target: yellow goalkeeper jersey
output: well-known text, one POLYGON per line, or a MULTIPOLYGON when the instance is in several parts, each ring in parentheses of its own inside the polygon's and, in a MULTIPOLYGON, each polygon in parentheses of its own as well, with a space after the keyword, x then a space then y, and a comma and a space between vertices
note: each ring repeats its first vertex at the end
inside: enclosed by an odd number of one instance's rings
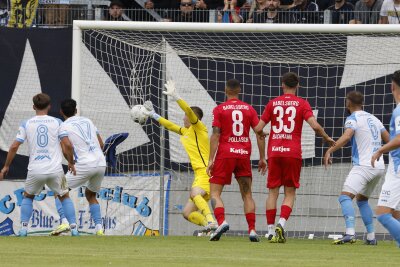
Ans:
POLYGON ((184 100, 180 99, 177 102, 180 107, 185 113, 188 117, 192 125, 188 128, 182 127, 171 122, 164 118, 160 117, 159 123, 161 124, 169 130, 181 135, 180 139, 189 157, 193 170, 207 167, 209 156, 210 147, 207 127, 198 119, 196 115, 187 103, 184 100))

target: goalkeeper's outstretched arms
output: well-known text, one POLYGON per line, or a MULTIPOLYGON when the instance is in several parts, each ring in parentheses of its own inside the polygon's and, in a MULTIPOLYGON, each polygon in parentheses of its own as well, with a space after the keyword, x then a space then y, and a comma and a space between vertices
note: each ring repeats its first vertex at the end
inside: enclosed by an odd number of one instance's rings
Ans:
POLYGON ((190 106, 177 94, 176 89, 175 82, 172 80, 168 80, 166 84, 165 85, 166 91, 163 91, 163 95, 164 94, 171 97, 171 98, 177 102, 180 107, 185 113, 190 121, 191 124, 194 125, 199 121, 199 119, 190 106))
POLYGON ((149 101, 144 101, 146 102, 142 105, 145 107, 145 111, 143 111, 143 114, 148 116, 159 122, 162 125, 169 130, 174 132, 180 135, 183 135, 187 129, 176 124, 162 117, 158 114, 154 110, 152 102, 148 100, 149 101))

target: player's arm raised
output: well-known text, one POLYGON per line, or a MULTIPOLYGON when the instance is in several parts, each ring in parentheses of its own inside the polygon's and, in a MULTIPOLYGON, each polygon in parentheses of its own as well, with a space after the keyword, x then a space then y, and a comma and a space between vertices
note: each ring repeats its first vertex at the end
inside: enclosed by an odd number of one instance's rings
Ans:
POLYGON ((0 173, 0 180, 3 180, 4 178, 7 174, 9 170, 9 168, 15 156, 16 155, 20 145, 22 143, 16 140, 15 140, 10 147, 6 159, 5 163, 0 173))
POLYGON ((183 135, 187 129, 176 124, 162 117, 158 114, 154 110, 152 102, 148 100, 149 101, 144 101, 146 102, 142 105, 145 107, 145 111, 143 113, 151 118, 155 119, 157 121, 163 126, 169 130, 174 132, 180 135, 183 135))
POLYGON ((186 101, 185 101, 177 94, 176 89, 175 82, 172 80, 168 80, 166 84, 165 85, 166 91, 163 91, 163 94, 169 96, 176 101, 179 106, 185 113, 189 119, 192 125, 196 125, 199 121, 198 117, 197 116, 193 111, 186 101))
POLYGON ((309 117, 306 121, 318 136, 322 137, 325 142, 330 146, 334 146, 335 145, 335 141, 330 137, 328 136, 322 126, 319 124, 314 116, 309 117))
POLYGON ((326 169, 328 165, 332 163, 331 156, 332 153, 338 150, 344 146, 350 141, 354 134, 354 130, 350 128, 347 128, 342 135, 336 142, 335 146, 331 146, 326 152, 324 156, 324 164, 326 169))

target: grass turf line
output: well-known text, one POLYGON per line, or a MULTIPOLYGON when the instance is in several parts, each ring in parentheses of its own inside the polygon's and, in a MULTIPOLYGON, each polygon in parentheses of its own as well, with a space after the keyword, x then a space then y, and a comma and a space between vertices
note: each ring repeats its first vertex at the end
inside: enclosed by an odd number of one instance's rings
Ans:
POLYGON ((376 246, 364 246, 360 240, 356 244, 332 245, 330 240, 311 240, 291 239, 285 244, 270 244, 264 237, 260 243, 251 243, 246 237, 222 237, 219 242, 210 242, 204 237, 106 237, 88 236, 74 237, 64 236, 62 237, 29 237, 25 238, 11 237, 0 237, 0 267, 13 266, 66 266, 70 267, 87 266, 192 266, 267 266, 378 266, 399 266, 400 258, 400 251, 394 242, 381 242, 376 246))

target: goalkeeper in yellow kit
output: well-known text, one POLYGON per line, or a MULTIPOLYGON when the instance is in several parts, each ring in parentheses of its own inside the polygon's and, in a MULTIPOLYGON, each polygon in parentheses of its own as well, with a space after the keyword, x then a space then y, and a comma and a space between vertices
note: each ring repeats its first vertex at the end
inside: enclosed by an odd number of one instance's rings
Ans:
POLYGON ((205 227, 205 231, 215 230, 218 227, 207 203, 210 197, 210 188, 209 177, 206 171, 209 158, 210 145, 207 128, 201 120, 203 116, 203 111, 198 107, 191 107, 182 99, 176 93, 174 81, 170 80, 165 84, 166 90, 162 93, 174 99, 185 113, 184 122, 184 127, 175 124, 155 113, 151 101, 146 101, 143 106, 147 109, 142 113, 156 120, 167 129, 181 135, 180 139, 190 159, 191 164, 194 171, 194 179, 190 193, 190 197, 183 210, 183 217, 194 224, 205 227))

